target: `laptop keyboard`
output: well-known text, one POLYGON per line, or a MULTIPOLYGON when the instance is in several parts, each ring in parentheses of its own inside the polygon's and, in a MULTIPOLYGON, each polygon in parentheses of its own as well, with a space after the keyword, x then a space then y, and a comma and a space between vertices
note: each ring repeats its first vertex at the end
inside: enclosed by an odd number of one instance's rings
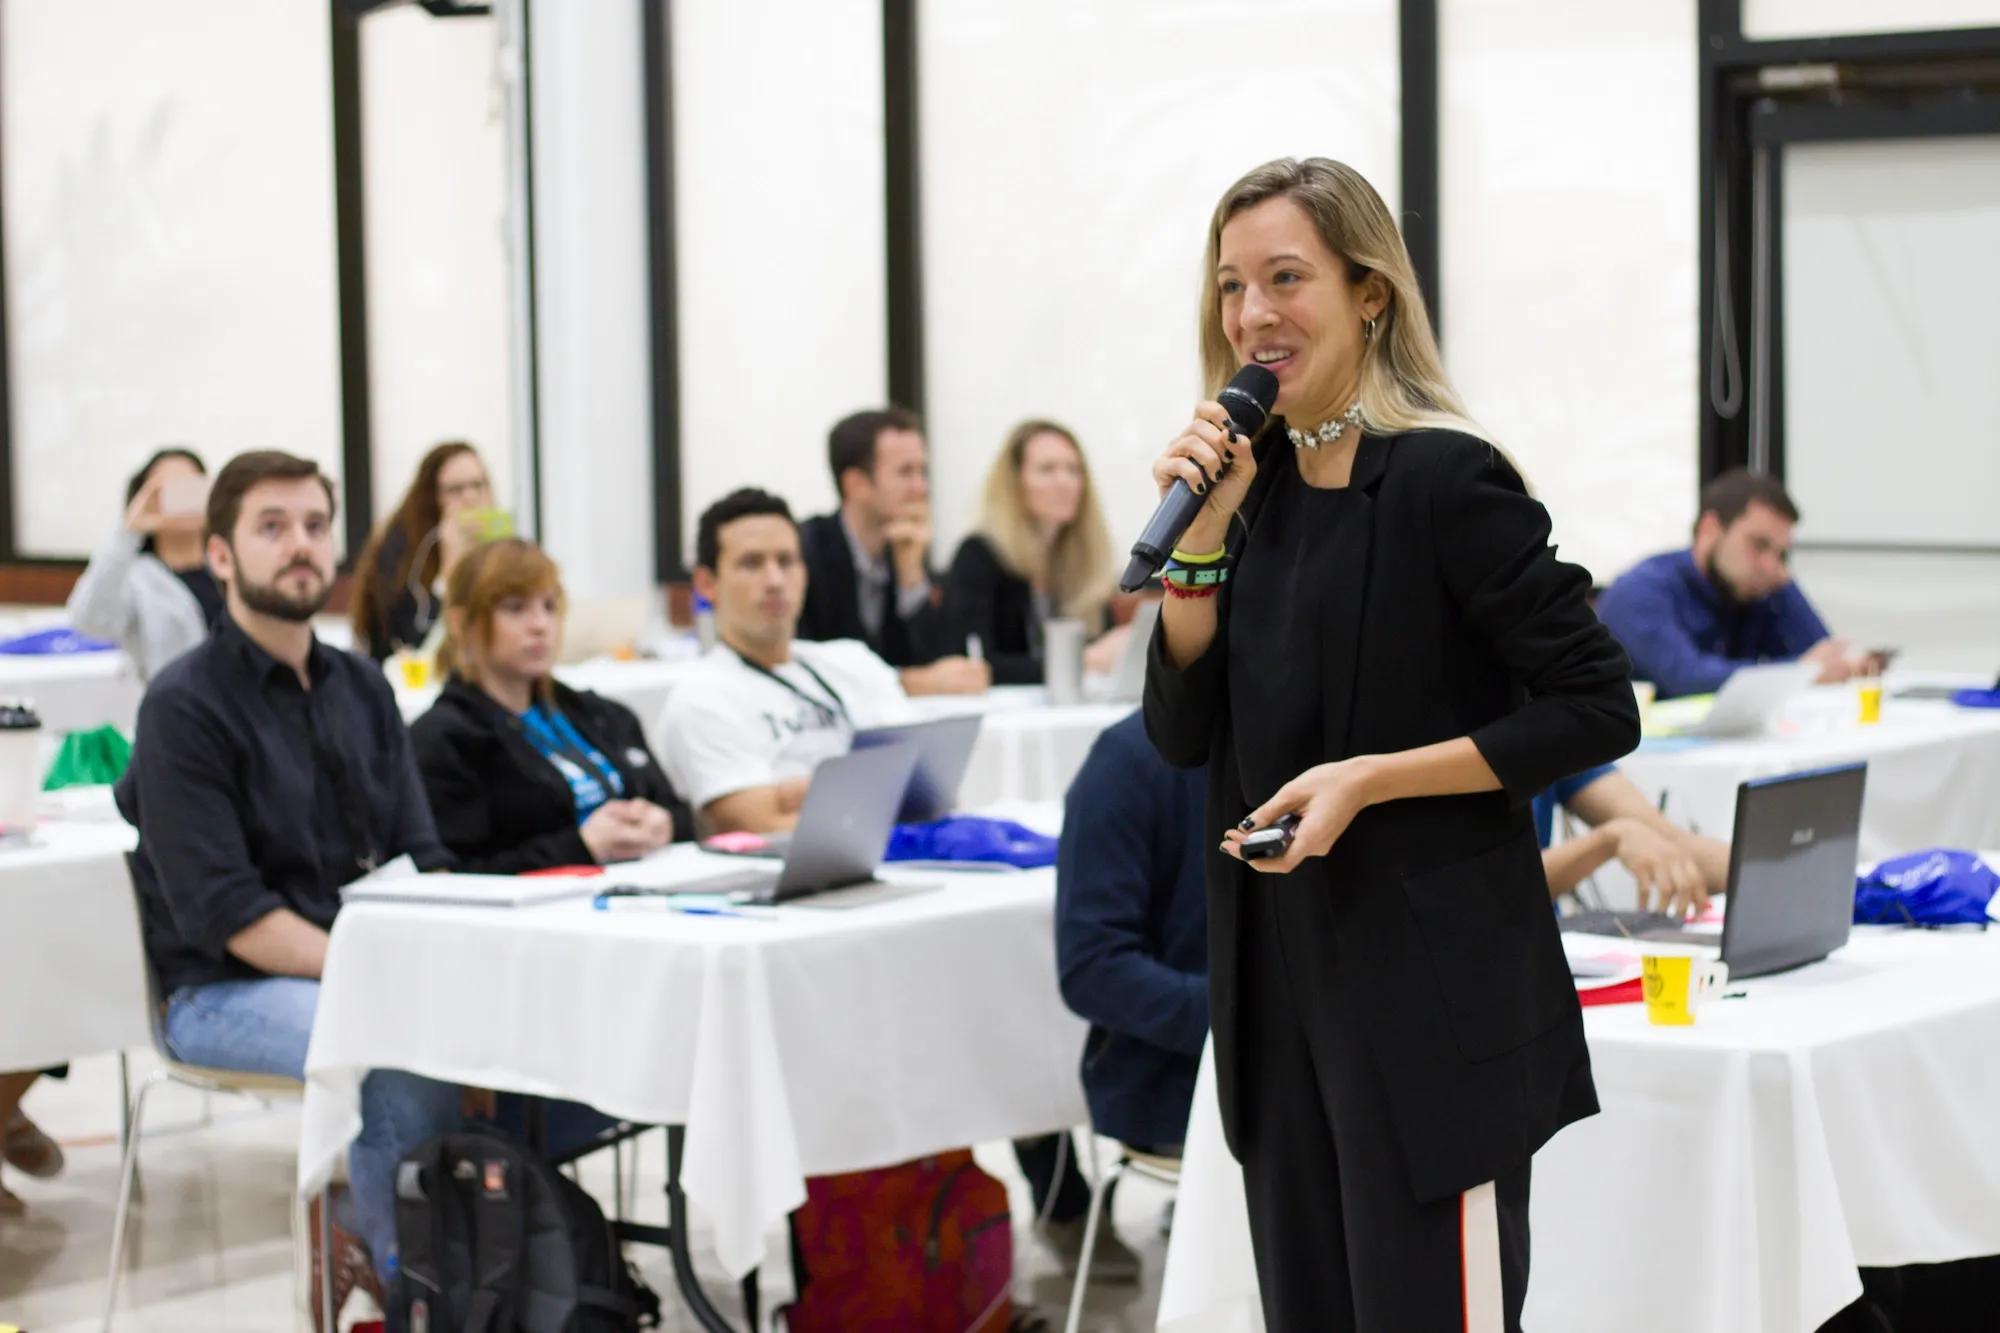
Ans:
POLYGON ((1591 910, 1563 917, 1560 924, 1563 931, 1637 938, 1687 934, 1686 922, 1668 914, 1652 912, 1591 910))

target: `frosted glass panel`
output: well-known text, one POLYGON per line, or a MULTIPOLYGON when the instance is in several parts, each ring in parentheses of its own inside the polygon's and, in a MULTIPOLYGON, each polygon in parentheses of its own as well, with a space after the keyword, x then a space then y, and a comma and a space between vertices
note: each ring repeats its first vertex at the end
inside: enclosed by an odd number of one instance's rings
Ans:
POLYGON ((1979 27, 2000 25, 2000 0, 1861 0, 1742 0, 1742 26, 1745 37, 1757 40, 1979 27))
POLYGON ((438 20, 411 6, 370 15, 361 25, 369 346, 371 384, 373 500, 378 517, 398 504, 424 452, 441 439, 466 438, 481 451, 501 506, 516 506, 509 420, 508 274, 503 220, 506 198, 504 111, 494 79, 495 22, 489 18, 438 20))
POLYGON ((1793 145, 1784 150, 1783 231, 1785 475, 1807 518, 1800 536, 1811 540, 2000 545, 1993 504, 2000 488, 2000 247, 2000 135, 1793 145))
POLYGON ((881 6, 871 0, 823 0, 787 7, 781 23, 761 6, 717 3, 674 6, 672 35, 681 390, 680 499, 689 555, 700 510, 735 486, 759 485, 785 496, 802 516, 832 507, 834 490, 825 462, 827 429, 850 410, 879 405, 887 394, 886 265, 881 6))
POLYGON ((4 213, 17 545, 35 555, 81 555, 118 519, 125 474, 163 441, 191 443, 214 464, 247 447, 280 447, 315 459, 337 475, 341 444, 328 17, 325 5, 264 0, 94 0, 9 0, 0 11, 0 159, 5 161, 4 213))
POLYGON ((1089 456, 1118 545, 1129 544, 1157 502, 1146 468, 1200 397, 1194 329, 1207 217, 1224 188, 1252 166, 1281 155, 1338 157, 1365 173, 1393 208, 1398 198, 1398 30, 1393 0, 1329 0, 1249 6, 1214 0, 1022 0, 995 6, 932 0, 920 9, 927 383, 941 557, 971 521, 985 470, 1011 425, 1028 416, 1050 416, 1075 428, 1089 456))
POLYGON ((1697 43, 1694 0, 1649 0, 1644 4, 1550 4, 1543 0, 1444 0, 1440 8, 1443 133, 1441 174, 1444 358, 1472 412, 1517 457, 1552 516, 1560 551, 1606 583, 1644 555, 1685 544, 1694 515, 1698 446, 1697 43))

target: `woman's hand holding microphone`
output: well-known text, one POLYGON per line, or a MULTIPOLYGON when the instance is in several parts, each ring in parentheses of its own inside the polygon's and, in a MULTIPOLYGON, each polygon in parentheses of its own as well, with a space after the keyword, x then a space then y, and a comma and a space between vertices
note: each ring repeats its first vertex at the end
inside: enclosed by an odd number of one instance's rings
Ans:
POLYGON ((1229 520, 1242 503, 1257 473, 1249 439, 1235 430, 1225 409, 1216 401, 1203 401, 1196 406, 1194 418, 1155 461, 1151 473, 1162 498, 1176 480, 1185 480, 1206 502, 1181 539, 1180 548, 1199 554, 1221 549, 1227 537, 1229 520))

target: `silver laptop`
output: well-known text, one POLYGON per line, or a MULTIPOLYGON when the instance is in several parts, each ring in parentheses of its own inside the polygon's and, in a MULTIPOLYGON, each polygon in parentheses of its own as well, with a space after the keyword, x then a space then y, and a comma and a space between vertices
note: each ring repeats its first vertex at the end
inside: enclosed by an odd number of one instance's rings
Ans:
POLYGON ((1762 664, 1742 667, 1729 677, 1700 721, 1687 728, 1685 734, 1709 737, 1742 737, 1763 733, 1785 703, 1811 686, 1818 677, 1819 667, 1814 663, 1794 662, 1762 664))
MULTIPOLYGON (((1866 770, 1865 762, 1751 781, 1739 784, 1720 954, 1732 981, 1789 969, 1821 959, 1847 942, 1851 929, 1859 848, 1859 829, 1866 770)), ((1714 944, 1714 934, 1689 930, 1656 913, 1595 912, 1564 918, 1564 929, 1626 936, 1637 941, 1714 944)))
POLYGON ((905 743, 863 749, 822 761, 815 770, 795 828, 784 844, 782 867, 776 872, 758 870, 728 873, 675 887, 677 892, 721 893, 743 902, 784 903, 815 895, 826 895, 816 906, 856 906, 927 890, 929 885, 886 885, 874 879, 918 759, 917 746, 905 743))
POLYGON ((981 716, 974 714, 913 723, 867 728, 856 732, 851 747, 856 750, 903 744, 914 746, 917 752, 916 764, 896 817, 898 823, 930 822, 951 814, 981 726, 981 716))

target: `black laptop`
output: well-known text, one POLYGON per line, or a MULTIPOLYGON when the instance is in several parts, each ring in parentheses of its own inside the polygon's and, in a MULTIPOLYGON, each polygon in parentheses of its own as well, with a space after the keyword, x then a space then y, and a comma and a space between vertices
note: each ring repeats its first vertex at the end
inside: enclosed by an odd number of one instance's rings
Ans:
MULTIPOLYGON (((1738 789, 1720 956, 1733 980, 1770 974, 1822 959, 1848 941, 1852 922, 1866 764, 1852 764, 1743 782, 1738 789)), ((1564 918, 1564 930, 1624 935, 1636 941, 1713 945, 1714 934, 1689 930, 1657 914, 1588 912, 1564 918)))

